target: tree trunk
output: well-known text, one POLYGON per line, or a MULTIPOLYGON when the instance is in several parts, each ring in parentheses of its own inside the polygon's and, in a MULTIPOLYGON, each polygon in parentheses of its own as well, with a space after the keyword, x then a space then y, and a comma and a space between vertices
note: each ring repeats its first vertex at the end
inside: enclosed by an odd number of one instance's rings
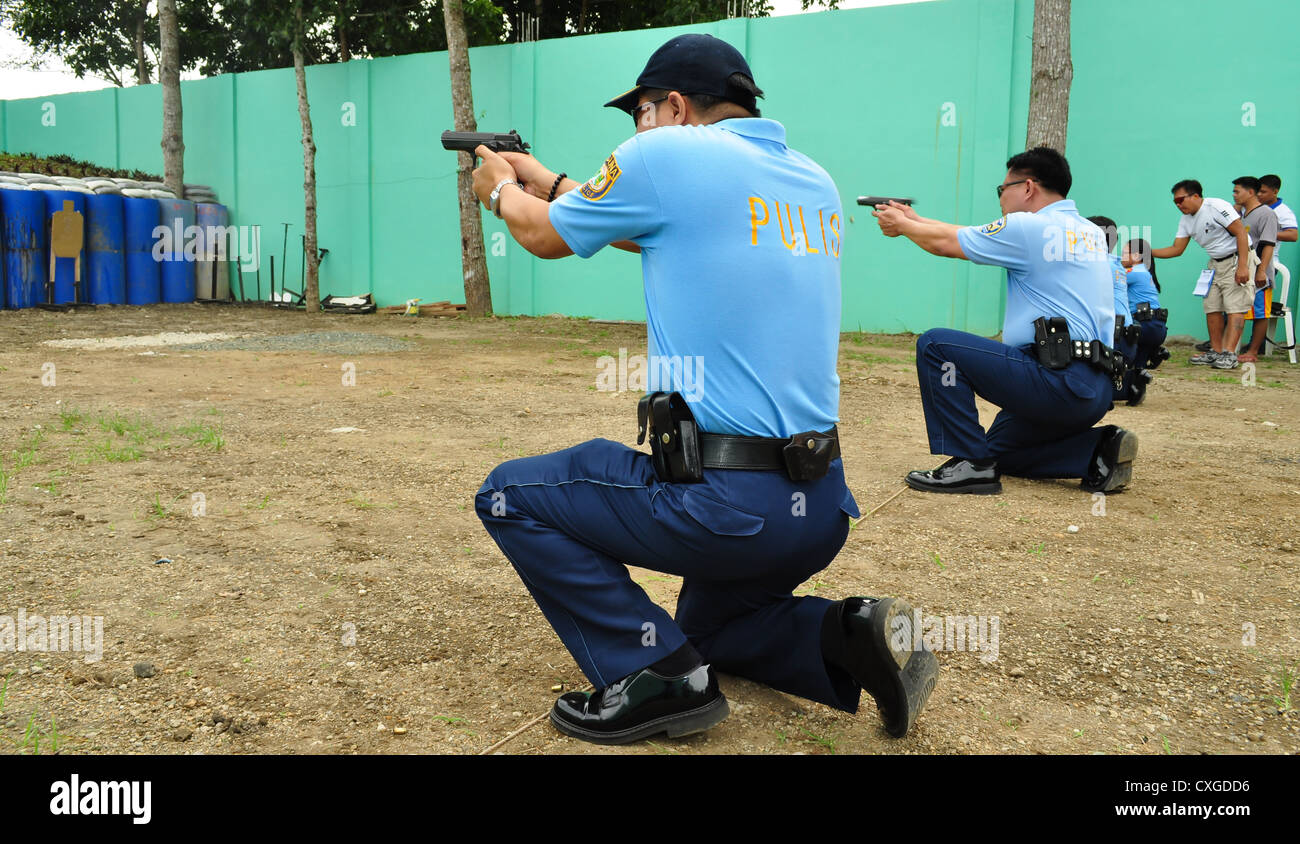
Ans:
POLYGON ((148 17, 148 0, 142 0, 139 6, 135 32, 134 43, 136 62, 136 80, 139 85, 150 84, 151 79, 145 51, 144 33, 148 17))
MULTIPOLYGON (((302 0, 295 0, 294 8, 295 12, 293 51, 295 72, 297 84, 298 106, 302 129, 304 173, 305 240, 304 247, 306 267, 304 296, 307 313, 314 314, 320 311, 319 283, 319 261, 317 245, 317 215, 315 161, 316 147, 314 140, 309 108, 303 52, 303 42, 305 34, 302 0)), ((287 266, 282 271, 287 275, 287 266)))
MULTIPOLYGON (((458 185, 461 228, 463 280, 466 299, 466 313, 470 316, 492 315, 491 295, 478 200, 472 189, 472 171, 475 159, 472 153, 461 152, 458 176, 458 185)), ((477 131, 472 96, 470 67, 461 0, 445 0, 443 10, 448 45, 455 131, 477 131)))
POLYGON ((176 0, 159 0, 158 7, 160 30, 160 80, 162 87, 163 111, 163 131, 161 144, 164 156, 164 181, 168 189, 179 198, 183 198, 184 164, 183 119, 179 72, 179 39, 176 6, 176 0))
POLYGON ((339 61, 343 63, 350 61, 351 57, 347 34, 348 15, 345 12, 343 2, 337 4, 337 13, 335 17, 335 28, 338 48, 339 50, 339 61))
POLYGON ((1035 0, 1031 85, 1026 147, 1049 146, 1064 154, 1066 146, 1070 88, 1073 77, 1070 44, 1070 24, 1071 0, 1035 0))

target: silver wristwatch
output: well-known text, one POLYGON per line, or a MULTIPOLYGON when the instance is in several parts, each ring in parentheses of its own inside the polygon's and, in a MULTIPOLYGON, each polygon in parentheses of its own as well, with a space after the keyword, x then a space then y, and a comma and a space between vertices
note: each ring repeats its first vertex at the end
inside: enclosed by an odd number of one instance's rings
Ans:
POLYGON ((518 187, 522 190, 523 186, 517 181, 513 179, 504 179, 495 185, 490 193, 488 206, 490 211, 499 219, 501 218, 500 205, 500 193, 503 187, 507 185, 512 184, 518 187))

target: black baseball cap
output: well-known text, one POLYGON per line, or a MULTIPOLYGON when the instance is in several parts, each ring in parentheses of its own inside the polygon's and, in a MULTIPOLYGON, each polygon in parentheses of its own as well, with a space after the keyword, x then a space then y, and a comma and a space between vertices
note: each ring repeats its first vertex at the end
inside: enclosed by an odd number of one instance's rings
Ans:
POLYGON ((656 50, 637 79, 635 87, 604 105, 626 111, 636 106, 642 90, 647 88, 678 91, 684 94, 701 94, 722 97, 753 111, 756 104, 754 94, 737 88, 728 81, 731 74, 740 73, 753 80, 749 65, 739 51, 727 42, 706 34, 684 34, 670 40, 656 50))

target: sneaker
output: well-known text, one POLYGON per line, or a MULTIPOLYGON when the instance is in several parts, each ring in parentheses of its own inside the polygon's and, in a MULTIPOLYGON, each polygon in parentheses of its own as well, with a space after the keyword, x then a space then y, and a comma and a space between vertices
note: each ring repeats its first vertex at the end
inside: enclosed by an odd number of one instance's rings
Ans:
POLYGON ((1223 370, 1229 370, 1237 368, 1239 365, 1237 355, 1231 352, 1223 352, 1218 354, 1214 361, 1210 364, 1213 368, 1223 370))
POLYGON ((1201 343, 1196 344, 1194 348, 1198 351, 1203 352, 1207 352, 1212 351, 1211 343, 1208 340, 1201 343))
POLYGON ((1209 351, 1194 356, 1190 358, 1189 363, 1196 365, 1213 365, 1220 354, 1214 351, 1209 351))

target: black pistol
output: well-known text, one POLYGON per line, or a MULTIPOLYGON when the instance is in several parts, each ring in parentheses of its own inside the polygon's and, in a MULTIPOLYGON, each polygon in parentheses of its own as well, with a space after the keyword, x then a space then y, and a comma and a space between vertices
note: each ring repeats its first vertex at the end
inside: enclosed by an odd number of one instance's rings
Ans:
POLYGON ((507 133, 493 133, 459 132, 449 130, 442 133, 441 138, 445 150, 473 152, 481 144, 494 152, 526 152, 529 146, 514 129, 507 133))
POLYGON ((906 198, 879 196, 859 196, 856 203, 861 206, 867 206, 888 205, 891 201, 904 205, 911 206, 915 203, 915 199, 911 198, 906 198))

